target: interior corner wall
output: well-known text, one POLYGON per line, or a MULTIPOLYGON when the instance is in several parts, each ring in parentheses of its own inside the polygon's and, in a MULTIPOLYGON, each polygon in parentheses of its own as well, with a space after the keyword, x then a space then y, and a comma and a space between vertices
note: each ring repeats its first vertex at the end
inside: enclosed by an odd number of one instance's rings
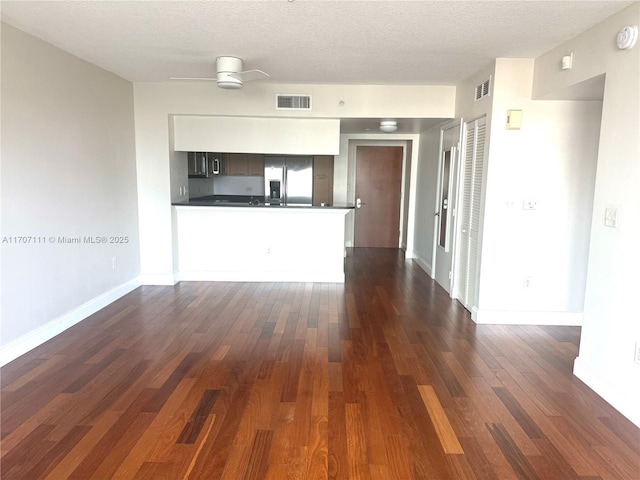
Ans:
POLYGON ((492 100, 494 93, 494 80, 496 63, 494 60, 484 68, 469 77, 456 86, 456 99, 455 118, 461 118, 466 122, 485 116, 487 119, 487 128, 489 134, 490 123, 492 111, 492 100), (475 87, 489 78, 491 78, 489 95, 477 101, 475 99, 475 87))
POLYGON ((133 88, 131 83, 8 25, 2 24, 1 34, 2 102, 1 107, 2 207, 2 261, 2 318, 0 348, 0 363, 5 363, 33 348, 138 286, 139 254, 134 132, 133 88))
POLYGON ((477 323, 544 324, 581 325, 584 299, 601 108, 600 101, 535 101, 531 99, 534 59, 497 59, 493 82, 491 140, 488 157, 482 236, 482 264, 480 276, 480 293, 476 318, 477 323), (508 109, 522 110, 522 125, 520 130, 506 130, 508 109), (534 209, 526 208, 533 201, 534 209))
POLYGON ((640 427, 640 365, 634 362, 636 346, 640 344, 640 320, 636 303, 640 255, 640 164, 640 43, 630 50, 618 50, 615 41, 618 33, 625 25, 640 25, 640 3, 634 1, 632 5, 570 41, 535 59, 534 96, 540 98, 602 74, 606 75, 599 141, 584 312, 579 355, 575 362, 574 373, 601 396, 640 427), (618 213, 619 222, 617 228, 606 227, 604 223, 606 209, 618 213), (561 71, 558 67, 561 57, 573 51, 573 68, 569 71, 561 71))

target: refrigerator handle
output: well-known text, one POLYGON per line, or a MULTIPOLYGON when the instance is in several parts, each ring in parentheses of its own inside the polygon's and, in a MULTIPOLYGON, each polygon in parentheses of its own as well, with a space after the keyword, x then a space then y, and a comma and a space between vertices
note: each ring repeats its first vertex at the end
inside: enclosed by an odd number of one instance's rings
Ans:
POLYGON ((287 204, 287 193, 288 189, 287 178, 287 169, 286 164, 283 168, 283 182, 281 196, 282 200, 282 204, 286 206, 287 204))

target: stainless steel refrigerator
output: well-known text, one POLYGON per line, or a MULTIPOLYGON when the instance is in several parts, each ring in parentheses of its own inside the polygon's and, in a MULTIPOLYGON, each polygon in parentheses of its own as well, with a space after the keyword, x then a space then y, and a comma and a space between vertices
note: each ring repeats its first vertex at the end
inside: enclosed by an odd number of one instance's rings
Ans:
POLYGON ((313 183, 313 156, 286 156, 266 155, 265 160, 265 205, 283 205, 297 206, 312 205, 313 183))

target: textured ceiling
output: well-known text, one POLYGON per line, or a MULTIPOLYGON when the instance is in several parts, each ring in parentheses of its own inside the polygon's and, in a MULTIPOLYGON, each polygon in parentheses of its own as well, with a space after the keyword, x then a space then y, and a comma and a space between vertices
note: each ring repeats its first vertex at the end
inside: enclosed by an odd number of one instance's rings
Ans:
POLYGON ((2 20, 130 81, 165 81, 172 77, 215 76, 215 56, 226 55, 239 56, 245 60, 245 68, 260 68, 271 74, 270 83, 356 84, 396 84, 453 85, 484 67, 496 57, 535 57, 572 38, 632 3, 628 1, 369 1, 281 0, 235 1, 85 1, 81 2, 51 1, 41 2, 1 1, 2 20))

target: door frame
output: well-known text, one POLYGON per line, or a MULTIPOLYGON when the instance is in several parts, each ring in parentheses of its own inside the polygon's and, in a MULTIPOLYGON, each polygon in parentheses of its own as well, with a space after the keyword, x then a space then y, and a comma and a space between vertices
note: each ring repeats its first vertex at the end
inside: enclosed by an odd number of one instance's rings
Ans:
MULTIPOLYGON (((454 174, 449 178, 449 185, 454 187, 454 195, 449 196, 449 211, 453 211, 449 223, 448 221, 451 261, 448 293, 451 298, 457 298, 457 291, 454 287, 456 283, 456 273, 458 250, 459 223, 458 206, 460 202, 460 178, 463 143, 464 119, 460 117, 440 126, 440 136, 438 153, 437 184, 435 195, 435 209, 433 213, 433 243, 431 263, 432 278, 435 278, 437 258, 437 251, 439 243, 440 201, 442 190, 442 171, 445 151, 444 138, 445 131, 459 126, 459 134, 454 156, 450 160, 450 172, 454 174)), ((446 146, 447 150, 453 146, 446 146)))
MULTIPOLYGON (((355 206, 356 166, 356 154, 358 146, 383 147, 402 147, 403 156, 402 162, 401 190, 400 215, 398 248, 409 250, 409 242, 412 242, 409 234, 413 225, 409 213, 412 202, 411 183, 413 183, 413 144, 413 139, 404 137, 392 140, 376 139, 365 139, 353 138, 348 141, 348 168, 347 201, 355 206)), ((355 219, 355 212, 347 216, 345 228, 350 239, 345 246, 354 247, 355 219)))

